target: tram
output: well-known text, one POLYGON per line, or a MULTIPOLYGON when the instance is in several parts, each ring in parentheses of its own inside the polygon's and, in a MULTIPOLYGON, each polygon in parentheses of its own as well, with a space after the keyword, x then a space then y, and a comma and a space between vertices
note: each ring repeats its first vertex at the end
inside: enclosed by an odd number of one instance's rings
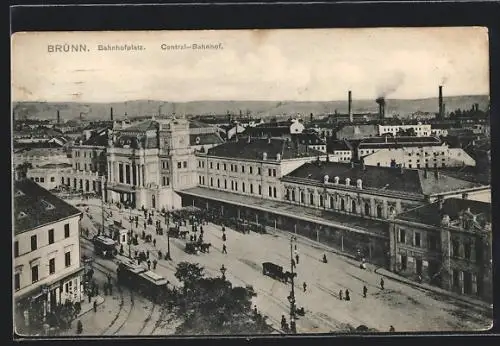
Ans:
POLYGON ((100 256, 104 258, 113 258, 117 255, 117 251, 115 247, 116 244, 114 240, 108 237, 107 237, 101 235, 93 237, 94 251, 98 256, 100 256))
POLYGON ((118 261, 117 277, 119 285, 124 285, 155 302, 159 302, 165 299, 168 292, 168 281, 161 276, 145 268, 130 261, 118 261))

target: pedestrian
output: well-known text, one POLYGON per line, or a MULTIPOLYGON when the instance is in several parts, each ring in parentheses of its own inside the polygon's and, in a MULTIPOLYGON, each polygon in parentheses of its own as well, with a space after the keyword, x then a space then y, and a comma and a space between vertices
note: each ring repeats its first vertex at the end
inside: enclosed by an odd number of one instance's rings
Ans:
POLYGON ((112 295, 112 283, 109 283, 108 289, 109 291, 109 295, 112 295))
POLYGON ((149 259, 147 262, 148 269, 149 271, 151 266, 151 262, 149 259))
POLYGON ((111 276, 108 272, 107 277, 108 283, 111 283, 111 276))
POLYGON ((292 258, 291 262, 292 268, 295 268, 296 264, 293 258, 292 258))
POLYGON ((348 289, 346 289, 345 294, 345 299, 346 301, 350 301, 350 294, 348 289))
POLYGON ((157 263, 158 263, 156 259, 154 260, 153 261, 153 270, 156 270, 157 263))
POLYGON ((226 235, 227 234, 223 233, 222 238, 223 241, 225 242, 227 240, 226 235))
POLYGON ((395 329, 392 324, 389 329, 389 332, 395 332, 395 329))
POLYGON ((385 279, 381 278, 380 283, 381 289, 384 290, 384 280, 385 279))
POLYGON ((160 258, 161 260, 162 256, 162 251, 160 250, 158 250, 158 258, 160 258))
POLYGON ((149 250, 146 250, 146 258, 149 259, 149 250))
POLYGON ((257 307, 255 304, 254 307, 254 314, 256 317, 258 313, 257 309, 257 307))
POLYGON ((306 282, 303 282, 303 291, 306 292, 307 286, 306 282))
POLYGON ((197 240, 197 238, 196 233, 193 237, 195 243, 197 240))
POLYGON ((227 254, 227 249, 225 244, 223 244, 222 251, 222 253, 227 254))
POLYGON ((324 253, 323 258, 323 263, 327 263, 326 253, 325 255, 324 253))
POLYGON ((90 291, 89 290, 88 297, 88 303, 91 303, 91 298, 92 296, 90 291))
POLYGON ((342 300, 343 292, 341 289, 339 292, 339 300, 342 300))
POLYGON ((137 258, 138 256, 138 250, 134 250, 134 258, 137 258))
POLYGON ((222 226, 222 231, 224 234, 225 230, 225 226, 222 226))
POLYGON ((144 229, 146 229, 147 223, 146 225, 146 221, 145 219, 143 226, 144 224, 144 229))
POLYGON ((156 247, 156 239, 153 239, 153 246, 156 247))
POLYGON ((363 297, 366 298, 367 294, 367 288, 365 284, 363 287, 363 297))
POLYGON ((81 321, 79 320, 77 323, 77 334, 81 334, 83 331, 83 326, 81 321))
POLYGON ((299 256, 297 253, 295 257, 296 259, 296 263, 299 264, 299 256))
POLYGON ((97 310, 97 300, 94 300, 93 307, 95 313, 97 310))
POLYGON ((193 235, 190 235, 190 242, 193 242, 193 235))

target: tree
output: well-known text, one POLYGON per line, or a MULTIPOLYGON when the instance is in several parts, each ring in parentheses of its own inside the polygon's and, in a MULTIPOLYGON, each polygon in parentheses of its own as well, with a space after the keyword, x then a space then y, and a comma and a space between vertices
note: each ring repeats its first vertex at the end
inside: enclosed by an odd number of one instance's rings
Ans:
POLYGON ((177 311, 183 322, 177 329, 177 333, 182 334, 256 334, 269 333, 271 329, 266 322, 266 318, 252 312, 252 299, 256 294, 251 286, 247 287, 233 287, 229 281, 221 278, 206 278, 203 274, 203 269, 197 264, 183 262, 178 265, 175 276, 184 283, 184 294, 177 295, 177 311))

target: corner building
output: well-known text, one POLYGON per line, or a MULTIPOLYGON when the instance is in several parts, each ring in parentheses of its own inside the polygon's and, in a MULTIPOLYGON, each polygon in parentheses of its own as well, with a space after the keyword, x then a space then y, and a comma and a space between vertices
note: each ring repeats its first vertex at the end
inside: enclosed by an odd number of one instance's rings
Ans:
POLYGON ((58 305, 68 302, 80 302, 83 297, 81 278, 83 270, 80 261, 80 211, 52 194, 29 179, 14 182, 14 197, 13 274, 16 328, 21 328, 43 322, 58 305))

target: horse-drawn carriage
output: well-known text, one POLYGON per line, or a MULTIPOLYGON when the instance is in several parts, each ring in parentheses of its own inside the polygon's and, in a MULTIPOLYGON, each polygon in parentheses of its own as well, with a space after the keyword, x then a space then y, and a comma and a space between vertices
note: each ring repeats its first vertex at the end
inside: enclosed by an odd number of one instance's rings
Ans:
POLYGON ((178 228, 174 227, 170 227, 168 230, 168 236, 174 238, 179 238, 180 236, 180 230, 178 228))
POLYGON ((187 242, 185 246, 185 252, 189 254, 196 254, 199 250, 199 244, 194 242, 187 242))
POLYGON ((292 273, 288 271, 283 271, 283 267, 278 265, 271 262, 264 262, 263 265, 263 275, 265 275, 284 282, 287 283, 289 279, 293 278, 291 277, 296 277, 297 273, 292 273))

